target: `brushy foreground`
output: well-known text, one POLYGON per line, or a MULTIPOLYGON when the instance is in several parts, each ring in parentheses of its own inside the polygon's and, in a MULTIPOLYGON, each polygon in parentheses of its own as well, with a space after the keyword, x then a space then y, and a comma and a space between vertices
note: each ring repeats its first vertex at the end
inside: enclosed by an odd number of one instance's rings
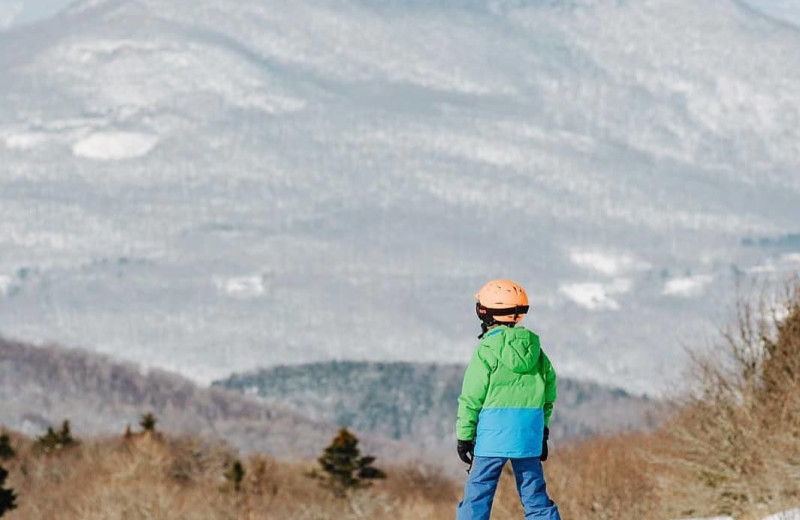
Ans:
MULTIPOLYGON (((726 514, 742 520, 762 518, 767 514, 800 506, 800 291, 796 286, 775 306, 741 306, 738 323, 728 332, 720 348, 696 359, 691 387, 658 432, 615 436, 556 446, 546 466, 550 495, 558 502, 564 520, 658 520, 726 514)), ((383 467, 389 479, 339 499, 306 475, 314 464, 292 465, 258 455, 244 461, 245 476, 238 489, 226 476, 237 456, 229 447, 195 438, 146 433, 85 441, 75 446, 43 452, 29 439, 13 436, 16 456, 3 464, 10 472, 9 484, 18 495, 19 508, 7 515, 10 520, 144 520, 247 519, 337 520, 362 519, 434 520, 454 518, 462 484, 426 467, 383 467)), ((492 518, 498 520, 523 518, 509 467, 499 487, 492 518)))

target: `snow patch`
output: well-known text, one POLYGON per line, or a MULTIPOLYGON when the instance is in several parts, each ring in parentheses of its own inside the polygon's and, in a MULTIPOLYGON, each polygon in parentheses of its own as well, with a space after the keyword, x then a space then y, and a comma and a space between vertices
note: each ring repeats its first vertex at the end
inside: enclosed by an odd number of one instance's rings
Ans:
POLYGON ((665 283, 662 293, 664 295, 682 297, 691 297, 701 295, 709 284, 713 281, 713 277, 709 275, 697 275, 673 279, 665 283))
POLYGON ((253 275, 255 276, 236 277, 224 279, 218 278, 214 278, 214 284, 218 290, 229 295, 234 296, 248 298, 256 297, 262 295, 265 291, 263 279, 260 275, 253 275))
POLYGON ((800 520, 800 508, 797 509, 795 509, 778 513, 774 515, 770 515, 762 520, 800 520))
POLYGON ((637 270, 646 270, 652 266, 645 262, 637 260, 633 256, 625 254, 617 255, 595 251, 586 251, 584 252, 573 252, 570 256, 571 261, 576 265, 585 269, 593 270, 600 273, 610 276, 614 276, 619 274, 624 271, 637 270))
POLYGON ((609 283, 576 283, 563 285, 559 288, 559 292, 563 294, 572 301, 580 306, 590 310, 620 310, 620 305, 612 296, 626 293, 630 291, 633 283, 628 279, 616 279, 609 283))
POLYGON ((794 270, 800 262, 800 253, 796 252, 782 254, 778 259, 769 259, 762 263, 751 267, 746 270, 749 274, 772 274, 785 271, 786 270, 794 270))
POLYGON ((763 274, 774 273, 778 270, 776 266, 773 262, 769 261, 768 262, 747 268, 746 272, 750 274, 763 274))
POLYGON ((46 134, 24 132, 7 135, 4 139, 5 146, 10 149, 25 151, 33 149, 46 142, 48 137, 46 134))
POLYGON ((678 519, 681 520, 734 520, 734 518, 729 516, 719 516, 721 517, 703 518, 694 518, 678 519))
POLYGON ((9 292, 13 284, 13 280, 10 276, 6 275, 0 275, 0 296, 6 296, 9 292))
POLYGON ((789 264, 800 264, 800 252, 791 253, 785 254, 781 257, 781 262, 789 264))
POLYGON ((106 133, 94 133, 76 142, 73 146, 73 154, 76 156, 96 160, 120 160, 136 158, 146 156, 155 147, 159 140, 157 136, 148 134, 128 132, 108 132, 106 133))

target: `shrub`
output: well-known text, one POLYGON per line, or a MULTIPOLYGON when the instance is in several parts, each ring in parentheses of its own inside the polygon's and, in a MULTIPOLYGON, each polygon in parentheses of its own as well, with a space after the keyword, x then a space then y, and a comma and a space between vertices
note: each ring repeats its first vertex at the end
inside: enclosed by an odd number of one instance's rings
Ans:
POLYGON ((678 471, 668 487, 687 508, 679 513, 740 515, 753 510, 795 504, 800 497, 800 285, 791 288, 777 305, 766 305, 763 298, 755 304, 740 304, 736 325, 725 332, 723 348, 706 356, 696 356, 694 361, 696 389, 685 401, 679 414, 668 426, 669 446, 663 462, 678 471))

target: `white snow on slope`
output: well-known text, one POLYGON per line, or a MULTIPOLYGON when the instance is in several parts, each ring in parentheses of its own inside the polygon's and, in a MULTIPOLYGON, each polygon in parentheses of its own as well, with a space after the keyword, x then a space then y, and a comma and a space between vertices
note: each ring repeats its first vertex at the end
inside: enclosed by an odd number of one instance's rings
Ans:
MULTIPOLYGON (((770 515, 761 520, 800 520, 800 509, 794 509, 770 515)), ((718 516, 720 517, 697 518, 693 518, 679 519, 680 520, 736 520, 730 516, 718 516)))
POLYGON ((73 147, 74 156, 97 160, 108 161, 139 158, 148 155, 160 140, 155 135, 132 132, 106 132, 102 133, 94 133, 76 142, 73 147))
POLYGON ((697 275, 672 279, 665 283, 662 294, 667 296, 688 297, 700 296, 708 286, 713 281, 713 277, 709 275, 697 275))
POLYGON ((13 150, 27 151, 35 148, 43 144, 47 141, 47 136, 41 133, 27 132, 22 132, 20 133, 12 133, 5 136, 4 141, 6 147, 13 150))
POLYGON ((677 520, 736 520, 732 517, 728 516, 721 516, 717 517, 701 518, 694 517, 696 518, 692 518, 676 519, 677 520))
POLYGON ((622 272, 632 270, 643 270, 652 267, 648 263, 635 259, 632 255, 624 254, 613 254, 595 251, 587 251, 585 252, 573 252, 570 256, 573 263, 583 268, 592 270, 606 275, 613 276, 620 274, 622 272))
POLYGON ((0 275, 0 296, 4 296, 7 295, 12 286, 13 282, 12 277, 5 275, 0 275))
POLYGON ((620 304, 612 297, 627 293, 631 290, 632 282, 627 279, 616 279, 610 283, 577 283, 567 284, 560 287, 560 292, 572 301, 580 306, 593 311, 610 310, 615 311, 620 309, 620 304))
POLYGON ((213 281, 217 289, 228 295, 245 298, 250 298, 262 295, 265 291, 263 280, 260 275, 236 277, 226 279, 222 278, 215 278, 213 281))
POLYGON ((575 376, 606 380, 611 370, 624 385, 645 391, 672 377, 660 368, 681 368, 682 352, 671 339, 676 327, 702 331, 731 283, 731 263, 742 272, 771 258, 777 270, 795 268, 778 258, 790 249, 764 250, 758 241, 797 233, 800 159, 800 33, 723 0, 555 1, 415 0, 261 0, 88 0, 54 20, 4 33, 0 41, 0 164, 0 272, 13 273, 26 266, 43 269, 47 283, 29 283, 0 307, 0 332, 24 339, 87 345, 152 366, 179 367, 190 377, 219 377, 251 367, 251 360, 298 362, 336 358, 464 360, 472 322, 461 305, 488 277, 509 276, 524 284, 538 303, 535 325, 548 330, 554 361, 575 376), (668 273, 701 272, 714 279, 695 294, 698 280, 667 285, 677 298, 663 296, 668 273), (318 307, 313 316, 286 310, 311 301, 318 307), (270 338, 290 337, 294 343, 276 354, 270 338), (275 273, 263 293, 252 273, 275 273), (353 338, 352 329, 364 321, 374 325, 353 338), (610 356, 621 361, 613 368, 601 363, 610 356), (216 306, 237 311, 207 314, 216 306), (569 327, 578 318, 586 327, 569 327))
POLYGON ((793 253, 786 253, 777 258, 768 258, 765 262, 749 267, 746 272, 756 275, 771 275, 794 271, 800 269, 800 253, 795 252, 793 253))
POLYGON ((271 114, 300 111, 307 103, 275 84, 271 77, 253 63, 226 49, 197 43, 181 43, 174 40, 121 38, 117 39, 76 39, 65 42, 37 57, 37 66, 50 69, 66 87, 72 89, 77 80, 79 87, 74 94, 84 96, 89 92, 92 96, 92 103, 105 110, 116 112, 125 108, 128 117, 142 111, 147 111, 160 103, 179 103, 202 96, 216 95, 234 107, 262 110, 271 114), (86 84, 92 85, 87 93, 86 84))
POLYGON ((794 509, 778 513, 774 515, 770 515, 762 520, 800 520, 800 508, 796 508, 798 509, 794 509))

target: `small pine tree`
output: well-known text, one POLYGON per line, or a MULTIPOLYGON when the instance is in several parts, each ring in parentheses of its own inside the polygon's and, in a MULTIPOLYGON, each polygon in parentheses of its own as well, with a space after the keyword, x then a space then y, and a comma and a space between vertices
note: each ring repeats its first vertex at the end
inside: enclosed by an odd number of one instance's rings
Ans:
POLYGON ((8 461, 16 455, 15 451, 11 445, 10 436, 5 433, 0 434, 0 461, 8 461))
POLYGON ((74 446, 79 443, 72 435, 69 421, 65 420, 62 424, 61 429, 57 432, 49 425, 45 434, 37 438, 36 443, 36 447, 40 450, 46 453, 74 446))
POLYGON ((77 444, 77 442, 72 435, 71 432, 70 422, 68 420, 64 420, 61 428, 58 435, 62 447, 66 447, 71 446, 77 444))
POLYGON ((139 424, 143 431, 146 432, 155 433, 157 421, 156 417, 153 413, 149 412, 142 416, 139 424))
POLYGON ((226 472, 224 476, 229 482, 233 484, 234 489, 236 492, 240 491, 242 482, 243 482, 246 473, 243 465, 240 460, 236 460, 226 472))
POLYGON ((5 488, 5 481, 9 473, 0 465, 0 517, 4 516, 5 513, 16 508, 16 496, 13 490, 5 488))
POLYGON ((323 474, 313 471, 310 476, 318 479, 338 497, 345 497, 349 491, 370 486, 370 480, 386 478, 385 472, 373 466, 376 457, 366 456, 362 457, 359 450, 357 437, 350 432, 346 428, 342 428, 318 460, 323 474))
POLYGON ((133 432, 132 432, 130 424, 127 424, 123 436, 125 440, 129 440, 133 438, 133 432))

